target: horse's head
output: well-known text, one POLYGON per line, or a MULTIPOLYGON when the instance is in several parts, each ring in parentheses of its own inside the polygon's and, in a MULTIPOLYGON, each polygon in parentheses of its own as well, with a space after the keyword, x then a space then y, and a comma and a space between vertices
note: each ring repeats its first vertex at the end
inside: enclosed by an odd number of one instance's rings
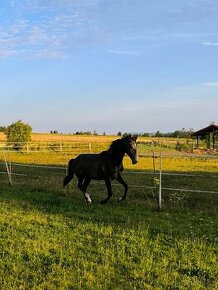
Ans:
POLYGON ((138 137, 138 135, 134 135, 134 136, 129 135, 127 136, 123 138, 122 138, 124 142, 124 149, 125 153, 129 156, 132 161, 132 164, 136 164, 138 161, 137 149, 137 145, 136 141, 138 137))

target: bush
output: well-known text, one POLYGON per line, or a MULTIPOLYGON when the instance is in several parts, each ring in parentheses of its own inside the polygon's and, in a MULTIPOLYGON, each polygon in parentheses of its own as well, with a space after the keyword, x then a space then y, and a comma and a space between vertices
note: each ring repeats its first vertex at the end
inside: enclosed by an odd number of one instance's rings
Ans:
POLYGON ((176 146, 176 150, 181 151, 187 152, 191 152, 193 148, 193 147, 192 143, 188 143, 190 142, 183 143, 177 142, 176 146))
POLYGON ((18 150, 22 148, 23 144, 23 143, 31 141, 31 135, 32 129, 30 125, 24 123, 20 120, 16 122, 7 127, 6 134, 6 138, 8 143, 12 143, 14 149, 18 150))

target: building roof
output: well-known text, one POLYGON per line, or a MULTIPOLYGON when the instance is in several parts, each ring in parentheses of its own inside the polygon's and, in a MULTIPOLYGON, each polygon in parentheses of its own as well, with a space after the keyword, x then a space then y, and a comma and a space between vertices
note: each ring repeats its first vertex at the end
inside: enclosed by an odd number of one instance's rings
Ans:
POLYGON ((213 133, 218 134, 218 125, 214 124, 213 124, 209 125, 210 126, 204 128, 197 131, 192 134, 194 136, 203 136, 208 134, 209 133, 213 133))

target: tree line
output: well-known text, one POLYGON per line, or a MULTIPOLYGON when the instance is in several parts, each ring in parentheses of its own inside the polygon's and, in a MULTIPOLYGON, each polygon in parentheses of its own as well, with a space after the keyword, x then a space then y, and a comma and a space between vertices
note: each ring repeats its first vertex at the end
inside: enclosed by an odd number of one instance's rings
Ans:
MULTIPOLYGON (((158 131, 154 133, 144 132, 146 133, 137 133, 139 136, 144 137, 158 137, 175 138, 191 138, 193 133, 194 132, 192 128, 188 129, 183 128, 180 130, 176 130, 173 132, 162 132, 158 131)), ((129 134, 131 133, 124 132, 126 133, 122 133, 120 130, 117 134, 119 136, 125 136, 129 134)))
MULTIPOLYGON (((3 126, 0 126, 0 132, 4 132, 6 136, 7 142, 12 143, 15 149, 20 148, 21 144, 22 143, 31 141, 31 137, 32 129, 30 125, 22 122, 21 120, 16 121, 18 122, 13 123, 7 127, 3 126)), ((144 133, 138 134, 139 136, 148 137, 161 137, 182 138, 188 138, 192 137, 193 129, 188 129, 182 128, 184 129, 173 131, 175 132, 163 133, 159 131, 155 133, 144 133)), ((78 131, 74 134, 79 135, 98 135, 97 131, 95 129, 93 132, 89 131, 78 131)), ((119 136, 125 136, 130 133, 123 133, 120 131, 116 134, 119 136)), ((58 130, 51 130, 50 133, 53 134, 58 134, 58 130)), ((102 135, 106 135, 105 131, 102 135)))

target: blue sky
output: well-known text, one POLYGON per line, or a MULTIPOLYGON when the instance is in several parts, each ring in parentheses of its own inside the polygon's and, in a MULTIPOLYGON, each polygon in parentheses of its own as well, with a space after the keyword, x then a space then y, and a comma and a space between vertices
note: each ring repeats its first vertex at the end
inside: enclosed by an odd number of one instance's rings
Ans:
POLYGON ((173 131, 184 127, 198 129, 218 120, 218 0, 80 0, 1 0, 0 8, 0 125, 6 126, 20 119, 30 124, 35 132, 48 132, 53 129, 65 133, 78 131, 95 130, 100 133, 137 132, 173 131))

